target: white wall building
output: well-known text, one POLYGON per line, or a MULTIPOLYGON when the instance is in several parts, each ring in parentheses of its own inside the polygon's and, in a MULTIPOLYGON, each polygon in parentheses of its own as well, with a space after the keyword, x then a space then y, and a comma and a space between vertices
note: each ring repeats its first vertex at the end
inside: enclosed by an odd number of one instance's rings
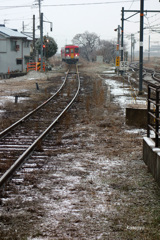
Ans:
POLYGON ((22 72, 26 70, 27 64, 29 60, 30 56, 30 52, 31 38, 30 38, 23 34, 18 32, 17 30, 10 29, 5 27, 5 25, 0 25, 0 73, 7 73, 8 71, 12 72, 13 71, 18 71, 22 72))

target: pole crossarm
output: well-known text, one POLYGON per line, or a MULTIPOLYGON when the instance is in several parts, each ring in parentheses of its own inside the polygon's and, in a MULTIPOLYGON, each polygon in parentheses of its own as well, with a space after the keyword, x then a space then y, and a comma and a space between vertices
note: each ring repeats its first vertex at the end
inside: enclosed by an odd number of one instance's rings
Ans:
MULTIPOLYGON (((160 9, 159 11, 157 10, 146 10, 142 11, 147 13, 148 11, 148 13, 151 12, 151 13, 154 12, 152 13, 156 12, 160 12, 160 9)), ((124 12, 133 12, 140 13, 140 10, 124 10, 124 12)))
MULTIPOLYGON (((124 10, 124 12, 128 12, 133 13, 131 12, 136 13, 132 15, 127 18, 124 18, 124 20, 127 20, 132 17, 138 14, 139 12, 140 14, 140 10, 124 10)), ((160 11, 154 10, 145 10, 142 12, 149 13, 159 13, 160 11)))
POLYGON ((53 26, 52 22, 44 20, 43 21, 43 22, 50 23, 50 31, 52 31, 53 26))
POLYGON ((136 12, 136 13, 132 15, 127 18, 123 19, 126 20, 127 20, 132 17, 138 14, 140 12, 136 12))
POLYGON ((53 23, 49 21, 43 20, 43 22, 51 23, 53 23))

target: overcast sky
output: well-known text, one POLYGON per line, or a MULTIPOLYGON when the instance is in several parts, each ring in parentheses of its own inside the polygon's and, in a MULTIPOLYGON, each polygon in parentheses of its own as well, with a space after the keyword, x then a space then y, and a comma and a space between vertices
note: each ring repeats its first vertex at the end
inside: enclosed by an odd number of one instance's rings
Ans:
MULTIPOLYGON (((69 44, 75 35, 87 31, 91 33, 96 33, 101 39, 108 40, 117 40, 117 34, 114 30, 119 25, 121 25, 121 11, 123 6, 125 10, 140 10, 140 0, 43 0, 41 10, 44 14, 44 20, 46 21, 53 22, 53 32, 50 32, 50 24, 44 21, 44 34, 47 34, 55 39, 58 45, 59 51, 64 44, 69 44)), ((35 5, 38 0, 0 0, 0 23, 5 25, 10 28, 16 28, 20 31, 22 31, 22 23, 24 20, 25 31, 31 32, 33 23, 31 22, 34 14, 36 17, 36 26, 39 26, 39 12, 38 5, 35 5)), ((155 30, 160 32, 160 13, 146 13, 144 20, 144 26, 146 29, 144 32, 144 38, 145 50, 148 46, 148 36, 151 35, 151 44, 155 44, 160 43, 160 33, 156 33, 155 30)), ((136 42, 136 48, 139 49, 139 23, 140 17, 139 14, 125 21, 124 30, 125 39, 128 43, 128 48, 130 52, 130 35, 135 34, 136 42)), ((159 0, 144 0, 144 9, 149 11, 150 10, 160 11, 160 4, 159 0)), ((125 18, 126 18, 135 13, 125 13, 125 18)), ((35 34, 39 34, 38 29, 35 34)))

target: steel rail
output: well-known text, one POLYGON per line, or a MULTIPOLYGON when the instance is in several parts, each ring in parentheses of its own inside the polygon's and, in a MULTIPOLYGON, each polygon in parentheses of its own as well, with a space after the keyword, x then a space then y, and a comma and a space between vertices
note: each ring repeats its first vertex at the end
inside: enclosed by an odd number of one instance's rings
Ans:
MULTIPOLYGON (((80 88, 80 79, 79 75, 78 68, 77 69, 78 87, 76 92, 74 96, 67 106, 64 109, 58 116, 49 126, 32 144, 15 162, 1 177, 0 180, 0 188, 2 188, 5 184, 11 177, 15 172, 17 170, 18 170, 25 161, 30 155, 33 151, 37 145, 39 141, 42 141, 50 131, 57 122, 67 110, 68 110, 75 100, 79 92, 80 88)), ((66 80, 69 73, 69 71, 66 76, 66 80)))
POLYGON ((160 82, 160 77, 158 78, 154 75, 157 75, 159 74, 160 76, 160 73, 153 72, 155 73, 152 74, 152 78, 157 81, 160 82))
MULTIPOLYGON (((159 78, 155 76, 157 75, 160 75, 160 73, 157 73, 153 68, 149 68, 145 67, 143 69, 143 78, 148 75, 147 74, 147 73, 150 74, 152 79, 159 83, 160 81, 160 76, 159 78)), ((131 62, 130 67, 135 70, 139 70, 138 66, 137 68, 137 63, 132 63, 131 62)), ((150 81, 148 81, 145 79, 143 79, 143 81, 148 84, 153 84, 154 86, 154 83, 150 83, 150 81)))
POLYGON ((29 117, 36 112, 41 108, 51 101, 61 90, 63 87, 66 81, 69 71, 69 69, 66 74, 65 80, 64 81, 60 87, 55 94, 54 94, 48 99, 36 108, 20 119, 16 122, 12 124, 12 125, 5 129, 1 132, 0 133, 0 139, 6 135, 6 134, 17 126, 24 121, 29 117))

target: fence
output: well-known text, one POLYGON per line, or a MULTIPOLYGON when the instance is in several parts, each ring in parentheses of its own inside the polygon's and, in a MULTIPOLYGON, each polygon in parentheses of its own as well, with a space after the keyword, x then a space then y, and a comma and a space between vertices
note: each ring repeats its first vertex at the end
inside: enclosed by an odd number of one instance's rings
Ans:
MULTIPOLYGON (((31 62, 27 63, 27 72, 32 71, 41 71, 41 62, 31 62)), ((45 63, 43 63, 43 70, 45 73, 45 63)))
POLYGON ((159 140, 160 132, 159 134, 160 124, 160 109, 159 111, 160 103, 160 86, 158 85, 148 85, 148 105, 147 122, 148 120, 147 127, 147 137, 151 138, 151 131, 153 131, 155 135, 155 138, 152 139, 155 141, 155 147, 158 147, 159 145, 159 140))

